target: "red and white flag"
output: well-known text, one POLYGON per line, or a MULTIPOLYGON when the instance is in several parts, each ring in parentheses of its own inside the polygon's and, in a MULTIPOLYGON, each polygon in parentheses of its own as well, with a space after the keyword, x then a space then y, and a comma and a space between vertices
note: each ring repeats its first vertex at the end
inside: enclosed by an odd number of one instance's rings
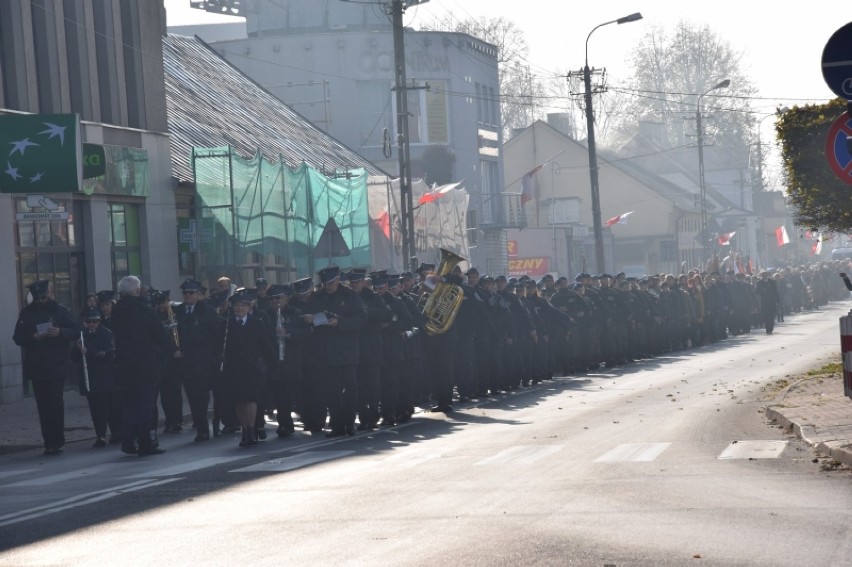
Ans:
POLYGON ((433 186, 432 190, 422 195, 418 201, 419 205, 430 203, 436 201, 450 192, 459 186, 460 182, 439 186, 433 186))
POLYGON ((817 256, 821 254, 823 241, 820 237, 814 243, 812 246, 812 251, 811 249, 812 255, 813 255, 817 256))
POLYGON ((523 205, 537 196, 537 189, 535 180, 535 176, 544 166, 544 164, 535 166, 531 171, 524 175, 521 181, 522 190, 521 195, 521 204, 523 205))
POLYGON ((790 242, 790 240, 786 230, 785 226, 779 226, 775 231, 777 244, 780 247, 790 242))
POLYGON ((724 246, 728 246, 731 244, 731 240, 737 232, 735 230, 734 232, 726 233, 720 235, 718 239, 719 245, 724 246))
POLYGON ((606 221, 605 226, 608 227, 612 226, 616 224, 627 224, 627 217, 633 213, 633 211, 630 211, 609 219, 606 221))

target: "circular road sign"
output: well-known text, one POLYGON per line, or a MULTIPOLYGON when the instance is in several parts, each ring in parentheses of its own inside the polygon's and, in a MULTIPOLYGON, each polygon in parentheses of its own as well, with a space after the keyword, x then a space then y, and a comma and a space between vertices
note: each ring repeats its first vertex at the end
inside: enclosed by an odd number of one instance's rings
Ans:
POLYGON ((824 79, 831 90, 837 95, 848 100, 852 100, 852 21, 834 32, 824 47, 821 64, 824 79))
POLYGON ((841 116, 834 121, 831 125, 827 136, 825 150, 827 159, 830 166, 838 178, 848 184, 852 184, 852 155, 847 141, 847 137, 852 137, 852 120, 846 111, 841 116))

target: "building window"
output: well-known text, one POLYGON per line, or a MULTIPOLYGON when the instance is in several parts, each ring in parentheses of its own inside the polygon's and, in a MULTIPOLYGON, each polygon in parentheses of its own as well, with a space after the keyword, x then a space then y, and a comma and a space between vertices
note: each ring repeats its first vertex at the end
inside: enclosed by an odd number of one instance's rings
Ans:
MULTIPOLYGON (((446 97, 446 83, 441 81, 429 81, 430 88, 409 89, 407 93, 408 97, 409 127, 409 144, 447 144, 449 140, 448 115, 448 107, 446 97)), ((396 115, 396 107, 393 114, 396 115)))
POLYGON ((24 198, 15 198, 15 216, 16 260, 19 277, 19 295, 22 305, 26 303, 28 293, 27 286, 40 279, 48 279, 53 282, 56 300, 76 313, 81 309, 85 294, 84 284, 85 279, 82 244, 80 233, 81 203, 51 199, 56 206, 50 210, 40 207, 30 208, 24 198))
POLYGON ((141 251, 140 252, 139 205, 120 203, 111 203, 109 207, 112 271, 113 284, 115 288, 119 280, 125 276, 132 275, 142 278, 141 251))
POLYGON ((659 244, 660 252, 659 256, 661 262, 674 262, 678 261, 678 247, 676 241, 660 241, 659 244))

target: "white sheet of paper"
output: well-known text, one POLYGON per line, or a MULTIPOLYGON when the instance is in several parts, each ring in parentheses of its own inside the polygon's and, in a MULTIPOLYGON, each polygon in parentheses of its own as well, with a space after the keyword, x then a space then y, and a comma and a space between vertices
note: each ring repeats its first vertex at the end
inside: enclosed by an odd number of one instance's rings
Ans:
POLYGON ((326 316, 324 312, 320 312, 313 314, 313 326, 325 325, 329 324, 328 318, 326 316))
POLYGON ((36 326, 37 334, 40 336, 47 334, 48 331, 52 325, 52 323, 48 322, 47 323, 37 324, 36 326))

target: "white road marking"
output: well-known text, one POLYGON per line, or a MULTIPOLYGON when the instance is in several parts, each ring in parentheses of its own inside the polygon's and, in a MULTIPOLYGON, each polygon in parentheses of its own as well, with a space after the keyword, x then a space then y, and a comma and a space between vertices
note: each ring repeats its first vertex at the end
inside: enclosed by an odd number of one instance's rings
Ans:
POLYGON ((0 471, 0 479, 8 477, 22 475, 30 473, 38 469, 23 469, 19 470, 14 470, 0 471))
POLYGON ((117 468, 115 463, 105 463, 96 466, 75 470, 70 472, 36 477, 6 485, 6 487, 16 487, 37 486, 52 485, 93 475, 108 470, 117 468))
POLYGON ((433 460, 441 458, 443 456, 441 453, 429 452, 416 452, 414 453, 404 450, 397 454, 387 458, 383 459, 383 462, 399 467, 406 468, 414 467, 433 460))
POLYGON ((620 444, 595 460, 594 462, 604 463, 621 462, 649 462, 653 461, 669 447, 671 443, 638 443, 634 444, 620 444))
POLYGON ((732 442, 718 457, 718 459, 770 459, 779 457, 787 445, 788 441, 766 440, 748 440, 732 442))
POLYGON ((147 470, 134 475, 125 476, 124 478, 145 478, 174 476, 189 473, 200 469, 217 465, 237 460, 241 460, 247 458, 244 456, 238 456, 234 457, 212 457, 201 459, 188 463, 150 470, 147 470))
POLYGON ((57 513, 69 509, 99 502, 119 495, 173 482, 182 479, 178 478, 169 478, 171 479, 153 480, 147 479, 123 485, 71 497, 58 502, 18 511, 13 513, 0 516, 0 528, 9 525, 57 513))
POLYGON ((271 460, 246 467, 229 471, 230 472, 283 472, 300 468, 321 462, 344 457, 354 454, 355 451, 350 450, 348 451, 316 451, 308 452, 298 455, 271 460))
POLYGON ((525 464, 531 464, 541 459, 562 450, 563 446, 559 445, 532 445, 530 446, 516 446, 505 450, 491 457, 479 461, 475 464, 478 466, 484 465, 505 464, 511 462, 525 464))

